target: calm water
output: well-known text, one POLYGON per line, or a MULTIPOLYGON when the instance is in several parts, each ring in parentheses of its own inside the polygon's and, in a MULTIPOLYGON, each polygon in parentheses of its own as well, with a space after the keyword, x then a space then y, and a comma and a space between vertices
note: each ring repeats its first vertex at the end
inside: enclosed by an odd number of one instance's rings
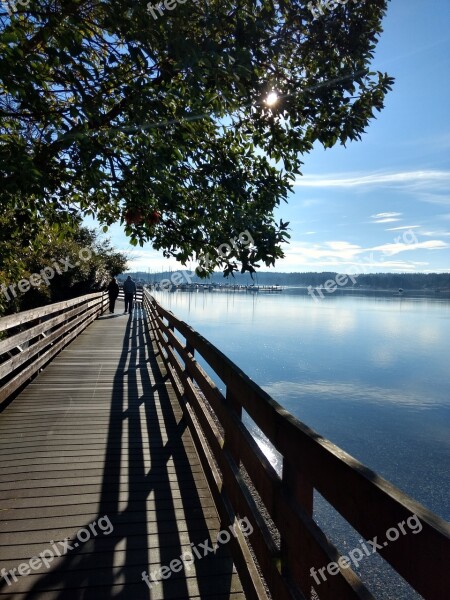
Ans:
MULTIPOLYGON (((280 403, 298 418, 389 480, 405 492, 445 519, 450 520, 450 301, 420 298, 331 296, 317 303, 308 296, 290 290, 280 294, 210 293, 154 293, 158 300, 216 345, 280 403)), ((325 510, 318 499, 319 518, 329 531, 339 530, 338 517, 325 510)), ((393 583, 391 591, 379 597, 417 598, 412 591, 403 591, 393 583)), ((336 542, 344 550, 353 547, 350 534, 342 543, 336 542)))

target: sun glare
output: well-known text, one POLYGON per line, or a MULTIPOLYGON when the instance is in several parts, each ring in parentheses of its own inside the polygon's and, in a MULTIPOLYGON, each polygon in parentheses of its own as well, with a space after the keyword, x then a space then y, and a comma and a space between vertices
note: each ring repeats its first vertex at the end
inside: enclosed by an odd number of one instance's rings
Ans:
POLYGON ((271 91, 267 96, 265 100, 266 105, 270 107, 275 105, 277 102, 279 98, 278 94, 274 91, 271 91))

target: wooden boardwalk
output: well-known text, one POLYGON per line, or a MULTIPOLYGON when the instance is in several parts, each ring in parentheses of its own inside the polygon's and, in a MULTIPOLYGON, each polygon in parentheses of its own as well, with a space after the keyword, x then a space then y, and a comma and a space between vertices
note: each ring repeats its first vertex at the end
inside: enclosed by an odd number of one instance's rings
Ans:
POLYGON ((242 600, 244 595, 226 544, 220 546, 186 570, 173 563, 173 571, 162 571, 167 577, 149 587, 142 579, 143 571, 151 574, 194 547, 201 556, 206 548, 197 546, 210 539, 210 548, 221 528, 213 501, 179 405, 154 346, 143 311, 138 307, 132 319, 121 313, 123 305, 119 302, 116 314, 103 316, 91 325, 50 363, 0 415, 0 568, 6 577, 0 578, 0 600, 99 600, 116 598, 121 600, 180 599, 197 598, 242 600), (49 559, 47 568, 39 554, 49 559))

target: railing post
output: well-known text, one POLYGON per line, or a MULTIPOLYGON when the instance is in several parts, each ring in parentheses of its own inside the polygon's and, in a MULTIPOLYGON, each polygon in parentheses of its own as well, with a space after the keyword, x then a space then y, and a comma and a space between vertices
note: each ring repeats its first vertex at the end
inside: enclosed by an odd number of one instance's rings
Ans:
MULTIPOLYGON (((37 320, 37 324, 40 325, 42 322, 42 318, 40 318, 37 320)), ((36 356, 36 359, 39 359, 41 355, 41 352, 38 352, 36 356)), ((38 336, 35 341, 34 343, 37 343, 40 337, 41 336, 38 336)), ((29 341, 28 344, 30 343, 29 341)), ((42 370, 41 368, 40 371, 42 370)))
MULTIPOLYGON (((309 539, 307 535, 300 535, 296 540, 295 548, 290 547, 283 536, 281 539, 281 563, 282 575, 293 581, 300 589, 306 598, 310 599, 310 593, 313 582, 311 578, 310 571, 311 567, 308 548, 309 548, 309 539)), ((283 463, 282 482, 282 486, 287 498, 292 498, 294 502, 298 503, 311 519, 313 515, 313 487, 310 481, 288 461, 284 459, 283 463)))
POLYGON ((150 325, 155 332, 155 336, 156 335, 156 331, 158 328, 156 317, 156 310, 153 299, 149 300, 150 299, 147 299, 148 307, 148 313, 150 321, 150 325))
MULTIPOLYGON (((167 327, 175 336, 175 327, 168 319, 168 323, 167 327)), ((170 340, 171 339, 167 336, 168 338, 166 342, 165 341, 167 348, 170 348, 170 350, 174 351, 174 347, 170 340)), ((170 361, 170 356, 169 359, 170 361)))
POLYGON ((100 300, 101 314, 102 316, 105 312, 108 304, 108 296, 107 292, 103 292, 100 300))
MULTIPOLYGON (((228 429, 229 430, 225 430, 225 446, 230 452, 235 462, 238 467, 240 466, 240 456, 237 438, 232 430, 228 429)), ((226 396, 226 401, 237 415, 239 419, 242 419, 242 406, 234 394, 227 387, 226 396)))

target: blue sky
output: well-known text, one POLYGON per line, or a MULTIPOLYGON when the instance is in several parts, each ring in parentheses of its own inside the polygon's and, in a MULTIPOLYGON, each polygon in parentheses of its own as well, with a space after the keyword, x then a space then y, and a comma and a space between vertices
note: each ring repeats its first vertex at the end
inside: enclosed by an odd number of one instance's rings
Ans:
MULTIPOLYGON (((387 71, 396 81, 392 92, 388 95, 385 108, 370 125, 361 141, 324 151, 320 146, 304 158, 303 176, 299 177, 289 201, 277 210, 276 217, 290 221, 291 243, 285 247, 286 258, 277 262, 276 271, 403 272, 450 272, 450 36, 449 32, 450 0, 436 0, 431 3, 420 0, 391 0, 384 23, 384 33, 380 40, 373 65, 374 70, 387 71)), ((149 246, 132 250, 117 225, 109 231, 115 247, 129 251, 131 270, 157 270, 180 267, 176 262, 165 259, 149 246)))

